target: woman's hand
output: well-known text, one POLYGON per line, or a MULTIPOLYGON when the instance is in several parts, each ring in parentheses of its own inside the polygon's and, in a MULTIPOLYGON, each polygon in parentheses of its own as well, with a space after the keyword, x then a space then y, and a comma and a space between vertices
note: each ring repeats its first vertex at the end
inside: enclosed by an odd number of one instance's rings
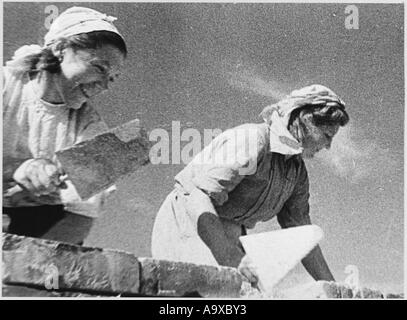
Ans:
POLYGON ((251 283, 252 287, 258 288, 258 276, 256 271, 256 267, 255 267, 250 259, 246 254, 242 259, 238 267, 238 271, 251 283))
POLYGON ((37 197, 45 196, 55 194, 59 188, 66 188, 66 184, 60 179, 63 173, 52 160, 39 158, 40 159, 31 159, 26 161, 17 168, 13 175, 13 178, 17 184, 30 193, 37 197))

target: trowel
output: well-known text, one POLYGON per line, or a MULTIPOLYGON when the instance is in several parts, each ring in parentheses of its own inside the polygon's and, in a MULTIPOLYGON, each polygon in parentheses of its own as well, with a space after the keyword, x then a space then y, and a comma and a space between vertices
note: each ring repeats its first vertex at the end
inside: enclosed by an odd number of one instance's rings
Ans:
MULTIPOLYGON (((151 147, 146 129, 141 127, 139 119, 134 119, 129 122, 100 134, 92 138, 78 143, 70 147, 55 152, 57 162, 64 171, 72 189, 65 191, 61 191, 61 201, 86 200, 98 193, 110 187, 119 179, 135 171, 142 166, 149 163, 149 151, 151 147)), ((26 192, 22 187, 16 185, 5 191, 4 197, 7 202, 12 204, 17 203, 26 192)))
POLYGON ((307 225, 303 226, 290 228, 280 230, 261 233, 242 236, 239 238, 244 248, 247 255, 251 261, 257 272, 258 278, 258 286, 261 292, 267 295, 271 295, 275 286, 320 242, 323 237, 323 232, 321 228, 315 225, 307 225))

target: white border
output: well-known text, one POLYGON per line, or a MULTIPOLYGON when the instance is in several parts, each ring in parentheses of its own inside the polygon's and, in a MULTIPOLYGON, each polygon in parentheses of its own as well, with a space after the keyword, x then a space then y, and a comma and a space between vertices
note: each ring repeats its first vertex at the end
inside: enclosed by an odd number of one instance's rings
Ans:
MULTIPOLYGON (((291 0, 269 1, 243 1, 239 0, 231 1, 221 1, 217 0, 207 1, 187 1, 183 0, 173 1, 156 1, 130 0, 110 1, 102 0, 84 1, 44 0, 29 1, 25 0, 3 0, 0 9, 0 19, 3 24, 3 3, 26 2, 69 3, 74 2, 93 3, 91 2, 104 3, 145 3, 149 2, 154 3, 169 3, 173 2, 180 3, 248 3, 252 4, 259 3, 277 3, 319 4, 344 4, 348 3, 355 4, 395 4, 406 3, 402 0, 397 1, 383 0, 361 0, 353 1, 349 0, 337 1, 317 0, 301 1, 291 0)), ((49 297, 2 297, 2 292, 0 292, 0 300, 96 300, 148 300, 152 299, 157 300, 166 300, 171 299, 171 301, 186 300, 185 298, 153 297, 155 298, 131 297, 127 297, 123 299, 120 297, 100 297, 96 298, 78 297, 57 297, 53 298, 49 297)), ((407 203, 406 194, 404 194, 404 294, 404 298, 406 301, 407 285, 406 277, 407 273, 407 266, 406 262, 407 252, 407 232, 406 213, 407 203)), ((406 122, 407 124, 407 112, 405 109, 404 114, 404 158, 407 150, 406 142, 407 138, 406 122)), ((406 61, 406 51, 407 47, 406 43, 405 22, 407 19, 406 7, 404 5, 404 61, 406 61)), ((404 79, 405 101, 405 106, 407 106, 407 95, 406 86, 407 70, 404 64, 404 79)), ((252 299, 237 299, 209 298, 212 300, 223 300, 239 302, 252 299)), ((406 189, 407 166, 404 160, 404 193, 406 189)), ((3 32, 1 32, 0 56, 3 62, 3 32)), ((187 298, 191 301, 205 299, 199 298, 187 298)), ((2 268, 0 268, 0 275, 2 279, 2 268)), ((3 83, 2 78, 4 73, 1 73, 1 83, 3 83)), ((3 138, 1 129, 0 135, 1 139, 3 138)), ((2 158, 0 161, 2 168, 2 158)), ((369 300, 378 300, 376 299, 366 299, 369 300)), ((0 101, 2 105, 2 96, 0 101)), ((2 247, 0 252, 2 255, 2 247)), ((3 149, 1 144, 0 149, 3 149)), ((0 227, 2 223, 0 220, 0 227)))

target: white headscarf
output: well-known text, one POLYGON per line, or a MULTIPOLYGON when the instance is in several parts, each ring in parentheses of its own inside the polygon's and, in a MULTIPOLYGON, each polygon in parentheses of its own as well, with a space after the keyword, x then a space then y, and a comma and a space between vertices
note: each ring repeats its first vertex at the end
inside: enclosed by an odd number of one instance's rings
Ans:
POLYGON ((270 130, 270 151, 289 155, 293 155, 302 153, 303 149, 298 141, 292 136, 287 127, 290 119, 291 113, 297 109, 307 105, 335 105, 345 109, 345 103, 330 89, 324 86, 318 84, 314 84, 291 92, 287 97, 278 102, 263 109, 261 115, 264 121, 269 124, 270 130))
POLYGON ((58 40, 60 38, 66 38, 70 36, 85 33, 96 31, 109 31, 117 34, 124 40, 117 28, 113 25, 113 21, 117 20, 117 18, 103 14, 93 9, 82 7, 73 7, 68 9, 59 15, 52 24, 48 32, 44 38, 44 45, 47 46, 58 40))
MULTIPOLYGON (((44 46, 45 48, 59 39, 79 34, 92 32, 95 31, 108 31, 116 34, 124 40, 123 36, 119 32, 117 28, 112 23, 117 19, 114 17, 108 16, 90 8, 80 7, 71 7, 60 14, 53 22, 48 33, 44 36, 44 46)), ((12 59, 6 63, 7 67, 13 68, 19 70, 25 71, 28 65, 29 56, 40 54, 43 47, 36 45, 25 45, 16 50, 12 59)))

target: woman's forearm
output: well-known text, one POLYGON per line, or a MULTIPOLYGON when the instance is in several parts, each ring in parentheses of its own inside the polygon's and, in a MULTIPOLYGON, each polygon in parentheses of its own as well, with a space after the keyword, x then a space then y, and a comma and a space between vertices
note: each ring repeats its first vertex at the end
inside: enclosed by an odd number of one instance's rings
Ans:
POLYGON ((317 280, 335 281, 335 280, 326 262, 321 250, 319 246, 317 246, 301 261, 307 271, 314 279, 317 280))
POLYGON ((200 216, 198 220, 198 233, 200 237, 203 241, 209 248, 214 256, 217 262, 221 265, 233 267, 238 267, 244 255, 243 251, 229 240, 227 237, 222 224, 219 218, 211 213, 207 212, 203 212, 200 216))
POLYGON ((211 251, 217 262, 221 265, 234 267, 238 266, 244 254, 242 250, 234 244, 232 242, 227 236, 221 221, 217 215, 217 213, 208 195, 198 189, 193 190, 188 198, 187 209, 194 218, 197 227, 198 235, 211 251))

